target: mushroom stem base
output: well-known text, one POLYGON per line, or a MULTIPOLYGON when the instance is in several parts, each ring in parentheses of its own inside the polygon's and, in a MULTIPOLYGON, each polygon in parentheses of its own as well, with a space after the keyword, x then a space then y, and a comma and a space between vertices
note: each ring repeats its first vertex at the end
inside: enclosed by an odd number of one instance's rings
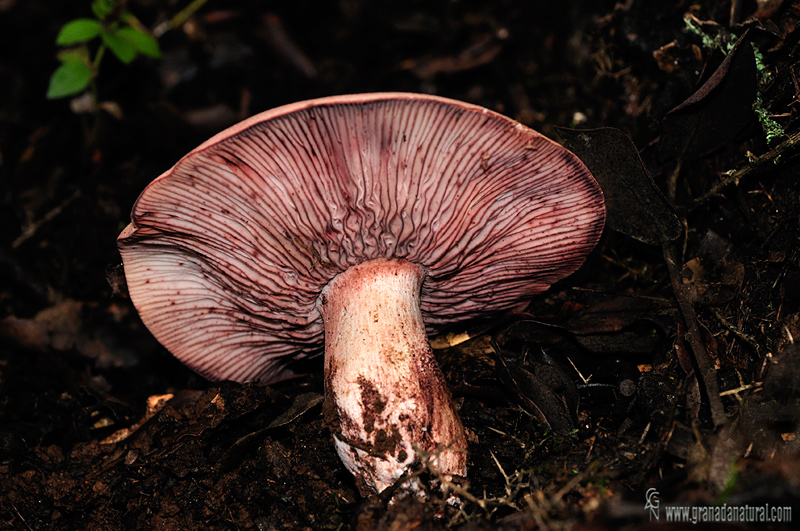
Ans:
POLYGON ((403 260, 379 259, 354 266, 332 279, 319 298, 325 329, 325 378, 326 400, 335 413, 334 439, 341 459, 358 481, 378 492, 395 483, 414 461, 428 461, 446 477, 466 475, 466 441, 464 430, 427 339, 419 303, 419 295, 425 273, 421 267, 403 260))

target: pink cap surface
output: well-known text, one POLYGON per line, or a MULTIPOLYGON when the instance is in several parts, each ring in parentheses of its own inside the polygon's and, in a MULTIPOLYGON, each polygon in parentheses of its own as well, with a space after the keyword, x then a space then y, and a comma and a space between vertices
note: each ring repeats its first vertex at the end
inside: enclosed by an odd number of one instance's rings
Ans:
POLYGON ((323 352, 323 323, 316 303, 321 291, 334 276, 359 263, 380 258, 401 258, 422 266, 427 273, 419 302, 429 331, 445 324, 510 308, 576 270, 599 239, 606 218, 602 192, 584 165, 562 146, 506 117, 477 106, 434 96, 398 93, 378 93, 325 98, 288 105, 259 114, 219 134, 192 151, 143 190, 132 211, 132 222, 118 238, 131 297, 146 326, 167 349, 189 366, 209 379, 272 382, 292 376, 291 361, 323 352))

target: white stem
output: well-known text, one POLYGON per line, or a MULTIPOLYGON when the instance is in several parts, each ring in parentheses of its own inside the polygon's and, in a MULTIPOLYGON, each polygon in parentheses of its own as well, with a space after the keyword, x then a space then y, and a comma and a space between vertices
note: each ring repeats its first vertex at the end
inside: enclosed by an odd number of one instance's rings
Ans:
POLYGON ((379 492, 394 483, 414 461, 430 455, 433 464, 447 477, 466 474, 466 440, 463 427, 454 407, 451 396, 428 343, 419 303, 419 295, 425 273, 421 267, 403 260, 381 259, 354 266, 337 276, 327 285, 320 298, 325 330, 325 369, 326 399, 336 415, 334 433, 337 450, 346 467, 364 484, 379 492), (418 457, 415 447, 424 454, 418 457))

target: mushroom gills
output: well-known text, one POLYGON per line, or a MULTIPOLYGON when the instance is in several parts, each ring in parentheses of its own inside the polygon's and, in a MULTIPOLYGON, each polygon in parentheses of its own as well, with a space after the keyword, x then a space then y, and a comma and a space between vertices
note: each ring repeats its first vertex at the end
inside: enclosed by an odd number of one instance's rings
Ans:
POLYGON ((325 326, 325 392, 329 407, 335 415, 333 430, 337 452, 347 468, 369 488, 379 492, 392 485, 405 474, 411 464, 428 460, 446 479, 466 475, 466 439, 463 426, 457 414, 449 391, 429 345, 421 312, 419 295, 425 276, 425 268, 402 259, 377 259, 353 266, 332 279, 323 290, 318 302, 325 326))

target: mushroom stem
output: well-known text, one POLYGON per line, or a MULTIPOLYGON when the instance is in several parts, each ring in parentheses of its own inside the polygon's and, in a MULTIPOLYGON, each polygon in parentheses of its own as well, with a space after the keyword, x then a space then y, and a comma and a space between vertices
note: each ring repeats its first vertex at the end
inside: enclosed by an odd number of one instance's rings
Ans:
POLYGON ((420 266, 399 259, 378 259, 353 266, 329 281, 319 300, 325 328, 325 378, 326 400, 335 413, 334 440, 341 459, 357 480, 379 492, 391 485, 406 472, 408 465, 425 457, 446 477, 466 474, 466 440, 464 430, 428 341, 420 309, 419 296, 426 271, 420 266))

